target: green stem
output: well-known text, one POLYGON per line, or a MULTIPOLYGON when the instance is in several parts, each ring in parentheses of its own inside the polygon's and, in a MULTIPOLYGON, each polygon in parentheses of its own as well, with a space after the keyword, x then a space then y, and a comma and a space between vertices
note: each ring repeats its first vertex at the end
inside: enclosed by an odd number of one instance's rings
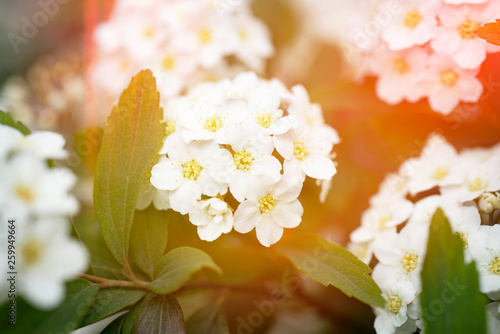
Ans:
POLYGON ((148 283, 140 280, 135 279, 131 281, 115 280, 106 279, 99 277, 86 274, 79 274, 80 277, 94 282, 99 283, 99 284, 101 288, 106 287, 125 287, 142 288, 142 289, 147 287, 148 283))

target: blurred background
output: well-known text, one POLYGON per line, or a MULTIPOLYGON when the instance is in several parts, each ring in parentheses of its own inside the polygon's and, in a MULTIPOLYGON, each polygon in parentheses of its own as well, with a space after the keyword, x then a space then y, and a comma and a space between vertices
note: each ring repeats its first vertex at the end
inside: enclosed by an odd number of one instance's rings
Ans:
MULTIPOLYGON (((342 142, 333 149, 337 152, 338 171, 325 204, 318 204, 319 188, 311 181, 307 181, 301 199, 306 211, 300 227, 286 233, 284 238, 307 232, 320 233, 331 241, 345 245, 350 232, 359 225, 362 212, 368 207, 368 198, 376 192, 379 183, 388 173, 396 171, 404 160, 419 154, 428 135, 433 132, 440 132, 458 149, 475 146, 488 147, 500 141, 500 66, 500 54, 490 54, 482 67, 479 77, 486 89, 478 104, 462 104, 450 115, 444 116, 430 110, 426 101, 389 106, 376 98, 373 78, 358 83, 350 81, 348 64, 343 60, 340 46, 335 44, 334 27, 331 36, 325 36, 325 26, 319 34, 309 11, 314 9, 303 0, 256 0, 253 7, 255 14, 269 26, 277 52, 267 66, 266 77, 279 77, 288 87, 301 82, 311 94, 311 101, 319 103, 323 108, 326 120, 339 132, 342 142)), ((0 0, 0 88, 0 109, 10 112, 33 129, 48 129, 63 133, 73 151, 79 153, 67 164, 85 177, 76 191, 85 205, 80 216, 93 215, 90 202, 92 178, 96 148, 76 149, 80 138, 99 138, 98 123, 87 120, 85 113, 92 113, 85 104, 88 88, 85 70, 93 58, 92 28, 107 18, 113 5, 113 0, 58 0, 58 8, 45 24, 43 17, 34 17, 40 12, 42 0, 0 0), (26 20, 39 20, 39 27, 27 27, 26 20)), ((353 332, 372 332, 373 315, 368 307, 344 296, 333 288, 315 295, 314 285, 309 290, 321 311, 319 316, 331 320, 338 328, 353 332)), ((333 23, 348 14, 341 1, 334 0, 330 3, 338 8, 329 19, 333 23)), ((236 295, 234 304, 246 304, 245 297, 236 295)), ((237 308, 226 310, 233 313, 246 311, 237 308)), ((320 323, 313 315, 313 323, 320 323)), ((98 139, 93 144, 98 146, 98 139)))

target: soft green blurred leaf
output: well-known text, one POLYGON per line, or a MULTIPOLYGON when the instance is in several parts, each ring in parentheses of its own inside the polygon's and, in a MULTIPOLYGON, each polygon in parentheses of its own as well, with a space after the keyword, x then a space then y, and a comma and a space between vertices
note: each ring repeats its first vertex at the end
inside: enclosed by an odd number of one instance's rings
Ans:
POLYGON ((9 113, 4 112, 0 110, 0 124, 3 124, 9 126, 18 130, 25 135, 26 135, 30 134, 30 130, 22 123, 19 121, 16 122, 9 113))
POLYGON ((137 266, 152 278, 155 265, 164 254, 166 248, 168 237, 168 229, 167 216, 165 211, 158 211, 152 206, 142 211, 136 211, 130 240, 131 244, 131 255, 137 266))
POLYGON ((113 287, 111 288, 105 288, 100 290, 84 318, 81 324, 82 327, 88 325, 112 315, 126 307, 134 304, 142 298, 145 294, 144 290, 125 288, 117 288, 113 287))
POLYGON ((160 294, 168 294, 177 290, 190 279, 193 274, 204 268, 208 268, 216 271, 222 273, 221 269, 217 266, 209 255, 198 249, 190 247, 180 247, 172 250, 162 257, 155 267, 154 274, 155 280, 148 285, 148 288, 153 291, 160 294))
POLYGON ((159 103, 159 94, 156 90, 156 83, 151 71, 145 69, 132 79, 129 87, 124 91, 117 106, 113 110, 105 127, 97 165, 94 188, 94 202, 101 229, 106 243, 117 260, 123 265, 128 262, 129 241, 137 198, 142 179, 161 146, 165 130, 161 122, 163 116, 159 103))
POLYGON ((226 318, 223 313, 219 302, 212 302, 199 310, 188 319, 186 323, 187 334, 229 334, 229 329, 226 318))
MULTIPOLYGON (((7 324, 7 319, 0 322, 0 333, 23 333, 36 334, 59 333, 68 333, 78 327, 94 299, 99 290, 99 286, 83 279, 78 279, 67 284, 67 295, 64 303, 52 311, 41 311, 32 307, 23 300, 17 299, 16 309, 17 308, 16 326, 14 327, 7 324)), ((6 308, 5 304, 2 309, 6 308)))
POLYGON ((461 239, 453 234, 447 219, 442 210, 438 208, 432 220, 424 265, 421 273, 423 290, 420 296, 426 333, 431 334, 443 334, 447 333, 454 334, 467 333, 482 334, 486 333, 486 298, 479 290, 479 282, 474 262, 468 264, 464 263, 463 247, 461 239))
POLYGON ((182 309, 173 295, 162 295, 153 297, 151 300, 144 308, 140 314, 132 330, 132 334, 149 334, 168 333, 177 334, 186 333, 185 325, 183 318, 182 309))
POLYGON ((348 296, 352 296, 361 301, 370 305, 383 307, 385 303, 384 299, 381 295, 381 290, 370 276, 371 268, 341 246, 328 242, 318 236, 306 235, 297 238, 287 243, 277 244, 274 248, 280 253, 289 258, 294 266, 309 277, 325 286, 332 285, 338 288, 348 296))

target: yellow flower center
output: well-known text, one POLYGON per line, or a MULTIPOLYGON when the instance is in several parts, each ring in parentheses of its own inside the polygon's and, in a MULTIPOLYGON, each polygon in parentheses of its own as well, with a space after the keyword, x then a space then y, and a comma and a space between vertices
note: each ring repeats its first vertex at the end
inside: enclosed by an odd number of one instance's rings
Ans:
POLYGON ((213 116, 208 118, 205 125, 205 129, 212 132, 216 132, 221 128, 223 124, 222 120, 218 117, 217 116, 213 116))
POLYGON ((303 160, 307 157, 308 153, 308 151, 304 144, 302 143, 295 143, 294 146, 294 156, 299 160, 303 160))
POLYGON ((260 199, 258 202, 261 213, 268 213, 273 210, 273 209, 277 202, 277 198, 269 194, 260 199))
POLYGON ((489 271, 496 275, 500 275, 500 258, 496 257, 489 265, 489 271))
POLYGON ((210 29, 208 28, 203 28, 199 30, 198 35, 200 42, 204 44, 208 43, 212 38, 212 33, 210 29))
POLYGON ((418 26, 419 23, 421 22, 422 18, 421 14, 416 10, 412 10, 406 14, 404 21, 404 25, 409 28, 412 29, 418 26))
POLYGON ((235 164, 237 169, 242 170, 249 170, 250 167, 254 159, 251 154, 251 153, 246 150, 242 150, 244 151, 237 152, 233 154, 234 162, 235 164))
POLYGON ((241 27, 238 29, 238 33, 240 37, 242 40, 246 40, 248 37, 248 32, 246 28, 245 27, 241 27))
POLYGON ((258 115, 256 120, 259 125, 265 128, 268 128, 273 123, 271 114, 269 113, 265 114, 262 114, 258 115))
POLYGON ((405 60, 406 59, 400 58, 396 58, 393 63, 395 71, 401 74, 404 74, 410 71, 411 68, 405 60))
POLYGON ((35 196, 34 192, 33 191, 30 187, 23 185, 18 185, 15 189, 15 193, 17 196, 19 198, 25 202, 30 202, 34 200, 35 196))
POLYGON ((144 36, 148 38, 149 38, 153 37, 155 33, 155 29, 152 27, 147 28, 144 32, 144 36))
POLYGON ((438 166, 435 171, 433 175, 431 176, 436 180, 441 180, 443 179, 448 175, 449 171, 441 166, 438 166))
POLYGON ((394 297, 390 297, 388 301, 386 306, 389 311, 395 314, 398 314, 402 306, 402 302, 400 298, 397 296, 392 296, 394 297))
POLYGON ((162 64, 163 69, 167 70, 171 70, 174 67, 175 63, 175 59, 174 57, 170 55, 171 56, 167 56, 163 59, 162 64))
POLYGON ((392 215, 388 214, 381 216, 379 222, 379 230, 384 230, 386 227, 386 223, 390 221, 392 219, 392 215))
POLYGON ((442 84, 446 86, 450 87, 455 85, 459 79, 459 76, 457 72, 451 69, 447 69, 449 70, 442 71, 440 76, 442 84))
POLYGON ((168 136, 174 132, 175 132, 175 123, 172 121, 168 121, 166 122, 165 131, 165 135, 168 136))
POLYGON ((406 271, 408 273, 416 269, 417 265, 417 261, 418 257, 416 254, 412 253, 406 253, 401 261, 403 267, 406 271))
POLYGON ((479 25, 475 22, 469 20, 465 20, 458 28, 458 30, 463 40, 464 39, 471 39, 476 38, 476 35, 473 33, 477 30, 479 25))
POLYGON ((474 191, 480 191, 485 189, 488 185, 484 180, 479 177, 476 177, 473 181, 469 182, 469 191, 473 192, 474 191))
POLYGON ((193 180, 197 180, 198 176, 199 177, 203 167, 193 160, 190 161, 182 165, 183 173, 184 177, 193 180))
POLYGON ((462 245, 464 249, 467 249, 468 247, 468 238, 466 234, 462 232, 455 232, 455 235, 459 237, 462 242, 462 245))
POLYGON ((41 254, 42 248, 42 246, 38 241, 34 240, 30 240, 22 245, 21 250, 20 249, 22 256, 23 261, 23 265, 29 266, 35 263, 39 260, 41 254))

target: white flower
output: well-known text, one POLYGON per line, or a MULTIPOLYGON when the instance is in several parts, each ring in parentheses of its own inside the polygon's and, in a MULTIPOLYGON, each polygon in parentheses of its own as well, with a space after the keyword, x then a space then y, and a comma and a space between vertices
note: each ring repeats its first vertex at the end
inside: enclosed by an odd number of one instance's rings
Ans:
POLYGON ((170 207, 170 202, 169 198, 170 192, 167 190, 161 190, 154 187, 151 183, 149 177, 144 179, 140 188, 136 205, 136 210, 143 210, 150 206, 151 202, 154 206, 157 210, 168 210, 170 207))
POLYGON ((372 206, 362 214, 361 222, 361 226, 351 234, 351 240, 355 242, 366 242, 375 239, 388 229, 395 230, 394 228, 408 219, 413 209, 413 205, 409 200, 402 199, 385 206, 372 206))
POLYGON ((500 290, 500 225, 486 226, 482 225, 478 231, 469 235, 468 242, 470 252, 476 262, 477 268, 479 272, 480 286, 481 292, 486 293, 496 292, 500 290))
POLYGON ((8 126, 0 124, 0 142, 2 145, 0 148, 0 158, 7 153, 25 153, 33 155, 41 159, 63 159, 67 157, 67 152, 64 150, 65 140, 62 135, 53 132, 43 131, 34 132, 25 136, 18 130, 8 126))
POLYGON ((500 303, 498 302, 492 302, 494 303, 490 303, 486 306, 487 324, 487 333, 490 334, 494 334, 498 333, 498 329, 500 328, 500 303))
POLYGON ((442 7, 439 13, 439 18, 441 25, 438 29, 437 37, 431 42, 431 46, 436 53, 451 56, 456 63, 461 67, 465 69, 474 69, 480 66, 486 57, 486 42, 475 35, 474 33, 480 25, 496 18, 492 17, 494 2, 475 5, 464 5, 458 6, 446 5, 442 7))
POLYGON ((187 145, 178 134, 172 134, 167 141, 168 158, 162 158, 159 163, 154 166, 151 173, 151 183, 158 189, 171 191, 169 195, 170 204, 173 209, 183 214, 187 214, 193 206, 196 200, 200 199, 202 194, 213 196, 226 193, 228 185, 227 172, 220 173, 224 166, 228 166, 231 160, 231 156, 227 150, 220 149, 216 143, 212 142, 194 142, 187 145))
POLYGON ((384 48, 380 48, 374 52, 370 58, 370 65, 374 73, 378 73, 378 78, 376 84, 376 92, 378 97, 385 102, 389 104, 397 104, 405 100, 415 102, 422 98, 427 93, 419 84, 422 78, 423 72, 427 63, 428 55, 424 48, 417 47, 395 52, 384 48))
POLYGON ((275 182, 279 181, 281 177, 280 173, 282 168, 281 163, 272 154, 274 147, 271 138, 267 136, 257 137, 253 135, 254 131, 250 128, 240 125, 230 129, 228 135, 228 141, 230 144, 233 152, 231 165, 227 167, 230 179, 229 186, 231 193, 235 199, 241 202, 245 199, 250 188, 254 185, 260 183, 259 178, 265 177, 269 177, 275 182))
POLYGON ((363 262, 367 264, 369 264, 373 257, 372 242, 362 242, 358 243, 356 242, 349 242, 346 248, 363 262))
POLYGON ((374 241, 373 248, 374 254, 380 262, 379 266, 387 267, 393 273, 395 278, 402 281, 412 283, 415 289, 420 289, 421 284, 420 277, 420 272, 422 268, 427 246, 428 229, 421 226, 411 225, 406 225, 398 234, 393 230, 388 230, 382 234, 374 241))
POLYGON ((262 71, 264 64, 263 60, 271 57, 275 51, 270 41, 270 34, 268 28, 260 21, 248 15, 241 15, 234 18, 237 26, 234 30, 237 35, 235 42, 235 50, 236 56, 244 62, 248 67, 257 71, 262 71))
POLYGON ((440 0, 411 0, 409 1, 400 2, 401 9, 398 15, 393 15, 390 19, 388 26, 383 29, 381 37, 388 45, 391 50, 402 50, 417 45, 422 45, 436 36, 437 24, 436 16, 441 6, 440 0))
MULTIPOLYGON (((85 251, 79 242, 69 237, 69 224, 66 220, 52 218, 40 220, 19 227, 19 235, 17 243, 19 266, 18 264, 19 293, 30 303, 40 309, 52 309, 63 301, 65 294, 65 282, 86 270, 87 266, 87 259, 85 251)), ((2 244, 2 251, 7 247, 2 244)))
POLYGON ((257 237, 261 244, 268 247, 281 239, 283 232, 283 228, 295 228, 300 224, 303 212, 303 207, 297 198, 302 188, 302 181, 292 175, 285 174, 279 182, 267 184, 263 182, 253 189, 251 194, 248 194, 248 199, 240 204, 235 213, 234 220, 234 226, 235 230, 241 233, 248 233, 254 228, 256 229, 257 237))
POLYGON ((370 198, 370 204, 378 206, 379 205, 389 205, 396 201, 403 199, 407 196, 408 192, 408 179, 400 174, 392 173, 385 177, 385 178, 380 185, 377 194, 376 194, 370 198))
POLYGON ((460 159, 460 165, 467 169, 467 173, 465 179, 462 183, 453 186, 443 187, 442 192, 444 194, 448 194, 457 198, 461 201, 467 201, 475 199, 485 192, 492 192, 500 189, 500 173, 497 172, 500 168, 500 158, 495 154, 486 156, 483 152, 468 151, 462 153, 460 159))
POLYGON ((68 191, 73 187, 76 182, 76 178, 69 170, 61 168, 49 168, 46 162, 31 155, 24 154, 15 156, 5 165, 0 167, 0 183, 1 187, 0 196, 0 207, 5 215, 21 219, 31 215, 49 216, 58 215, 71 215, 77 212, 79 205, 75 198, 69 195, 68 191))
POLYGON ((428 139, 420 157, 416 159, 411 159, 412 171, 408 165, 405 172, 408 179, 408 189, 412 195, 428 190, 436 186, 444 187, 442 186, 456 185, 462 183, 465 178, 466 171, 459 162, 459 157, 454 147, 447 142, 442 136, 435 134, 428 139))
POLYGON ((375 308, 374 310, 376 317, 374 325, 377 334, 390 334, 395 333, 396 329, 404 325, 408 320, 407 310, 409 304, 416 298, 416 291, 413 285, 409 282, 393 279, 388 276, 386 269, 379 265, 376 265, 372 274, 374 280, 380 287, 382 291, 382 295, 386 301, 385 308, 375 308))
POLYGON ((207 200, 195 202, 193 209, 189 212, 189 220, 195 225, 199 227, 197 229, 200 239, 208 241, 212 241, 220 237, 222 233, 226 234, 232 230, 234 221, 232 212, 227 203, 218 198, 211 198, 207 200))
POLYGON ((285 158, 284 167, 286 171, 305 178, 305 175, 317 179, 330 180, 336 172, 335 165, 329 156, 333 147, 333 143, 327 139, 321 131, 317 132, 314 128, 306 127, 301 127, 297 130, 293 129, 282 135, 275 136, 274 140, 278 153, 285 158))

